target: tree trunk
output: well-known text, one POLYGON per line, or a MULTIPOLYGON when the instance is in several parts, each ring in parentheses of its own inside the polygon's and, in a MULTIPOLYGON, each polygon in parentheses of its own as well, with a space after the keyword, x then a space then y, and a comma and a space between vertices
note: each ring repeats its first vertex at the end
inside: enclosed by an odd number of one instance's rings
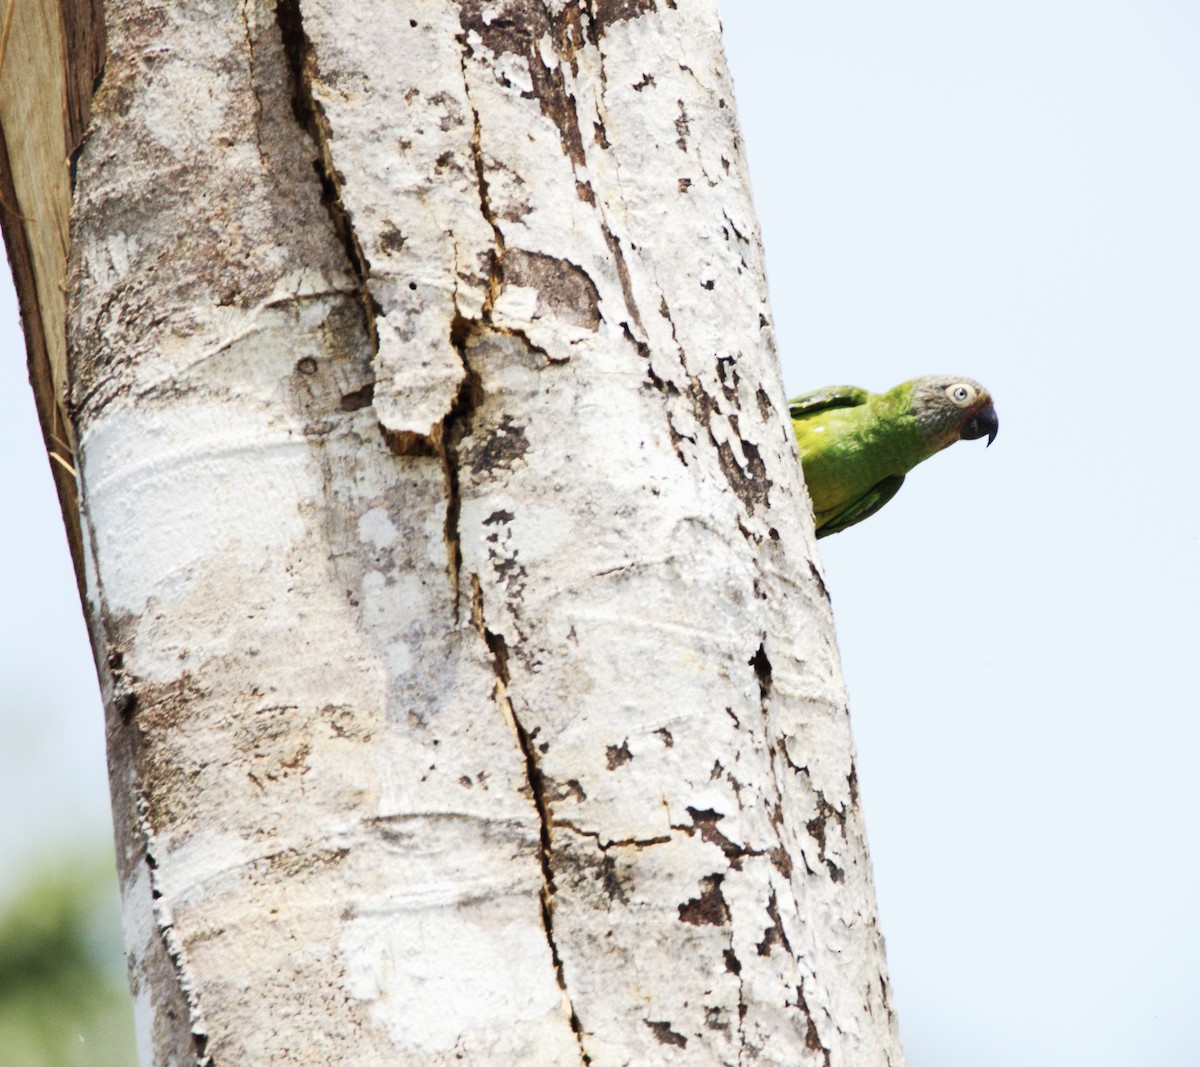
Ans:
POLYGON ((69 387, 82 508, 87 605, 108 706, 110 761, 129 954, 145 1063, 812 1064, 901 1065, 864 840, 843 686, 770 327, 765 276, 715 7, 709 0, 392 0, 388 3, 110 0, 103 15, 108 55, 75 173, 68 312, 69 387))

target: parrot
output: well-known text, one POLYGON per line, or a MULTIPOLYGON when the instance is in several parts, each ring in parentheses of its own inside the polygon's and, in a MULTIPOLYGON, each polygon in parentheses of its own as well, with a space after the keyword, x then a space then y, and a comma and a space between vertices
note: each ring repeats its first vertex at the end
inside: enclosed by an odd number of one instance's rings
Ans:
POLYGON ((989 448, 998 433, 998 419, 990 392, 977 382, 965 377, 931 375, 912 379, 878 395, 856 386, 835 386, 812 391, 789 401, 790 414, 812 507, 818 539, 844 530, 876 513, 897 493, 907 473, 918 464, 959 440, 975 440, 987 435, 989 448))

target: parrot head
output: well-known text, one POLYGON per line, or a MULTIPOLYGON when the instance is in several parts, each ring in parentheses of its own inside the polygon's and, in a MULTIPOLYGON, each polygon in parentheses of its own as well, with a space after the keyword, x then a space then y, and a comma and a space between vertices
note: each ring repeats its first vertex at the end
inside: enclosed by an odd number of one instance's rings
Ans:
POLYGON ((974 440, 986 436, 989 446, 998 434, 998 418, 990 394, 982 385, 968 378, 940 375, 917 378, 912 383, 911 410, 926 437, 938 451, 960 440, 974 440))

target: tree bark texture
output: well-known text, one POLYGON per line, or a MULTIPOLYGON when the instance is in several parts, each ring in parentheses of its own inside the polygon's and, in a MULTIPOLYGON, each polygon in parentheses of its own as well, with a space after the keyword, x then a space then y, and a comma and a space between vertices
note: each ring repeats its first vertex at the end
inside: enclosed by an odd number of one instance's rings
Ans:
POLYGON ((68 309, 71 407, 77 433, 88 604, 108 707, 111 775, 129 949, 144 1063, 901 1064, 859 808, 844 691, 771 332, 762 254, 712 0, 393 0, 389 3, 113 0, 106 5, 107 60, 76 169, 68 309))

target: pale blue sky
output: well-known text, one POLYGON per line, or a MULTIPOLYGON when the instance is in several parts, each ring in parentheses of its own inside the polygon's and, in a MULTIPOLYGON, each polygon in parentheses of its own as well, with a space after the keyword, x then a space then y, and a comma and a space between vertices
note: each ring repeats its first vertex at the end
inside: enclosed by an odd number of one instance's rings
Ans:
POLYGON ((1200 778, 1198 774, 1200 527, 1196 409, 1200 378, 1200 6, 1181 2, 779 2, 728 0, 721 6, 764 241, 785 380, 792 393, 841 381, 880 390, 921 372, 958 372, 980 379, 994 392, 1002 429, 993 447, 964 442, 913 472, 895 500, 867 523, 820 542, 851 699, 864 804, 902 1033, 911 1067, 1198 1067, 1197 1002, 1200 997, 1200 778))
MULTIPOLYGON (((1195 1021, 1200 950, 1200 800, 1197 795, 1200 527, 1194 406, 1200 387, 1200 6, 1181 2, 831 3, 724 0, 723 20, 768 258, 774 313, 789 391, 843 382, 881 389, 921 372, 962 372, 994 392, 1002 428, 994 447, 962 443, 915 472, 892 504, 869 522, 820 543, 836 614, 896 1003, 911 1067, 1200 1067, 1195 1021)), ((45 455, 36 428, 9 288, 0 295, 0 445, 9 520, 0 532, 0 802, 0 892, 45 825, 66 837, 108 832, 101 711, 45 455)))

